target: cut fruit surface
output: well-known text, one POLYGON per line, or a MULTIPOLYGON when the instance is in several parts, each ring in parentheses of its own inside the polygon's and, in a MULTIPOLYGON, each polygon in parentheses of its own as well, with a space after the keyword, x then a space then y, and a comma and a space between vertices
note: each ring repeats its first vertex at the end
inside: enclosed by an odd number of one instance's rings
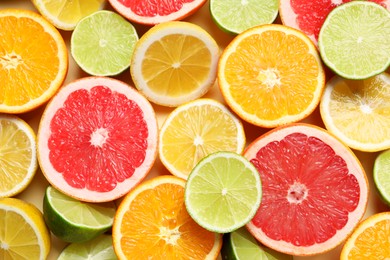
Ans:
POLYGON ((38 165, 36 151, 36 137, 33 130, 25 121, 18 117, 8 115, 0 114, 0 197, 11 197, 25 190, 32 180, 35 175, 38 165))
POLYGON ((130 86, 118 80, 104 77, 88 77, 74 81, 61 89, 46 107, 40 122, 38 132, 38 158, 42 171, 49 182, 56 188, 65 194, 83 201, 100 202, 114 200, 124 195, 142 180, 147 174, 154 163, 157 155, 158 130, 154 109, 146 99, 130 86))
POLYGON ((47 186, 43 201, 43 214, 45 222, 53 234, 65 242, 80 243, 92 240, 107 231, 112 227, 116 207, 114 202, 100 203, 86 203, 72 198, 62 193, 50 186, 47 186))
POLYGON ((16 198, 0 198, 0 259, 8 260, 17 259, 31 259, 46 260, 49 254, 51 243, 50 234, 44 222, 42 214, 36 206, 16 198))
POLYGON ((273 24, 253 27, 235 37, 224 50, 219 61, 218 70, 218 83, 223 96, 230 107, 244 120, 258 126, 270 128, 301 120, 308 116, 318 106, 325 82, 325 75, 319 55, 316 48, 309 38, 300 31, 281 25, 273 24))
POLYGON ((227 233, 238 229, 246 224, 251 220, 258 209, 260 204, 262 195, 261 182, 259 175, 256 169, 246 158, 239 154, 231 152, 217 152, 211 154, 204 158, 194 167, 187 180, 185 190, 185 203, 187 210, 193 219, 201 226, 209 230, 220 233, 227 233))
POLYGON ((364 80, 348 80, 338 76, 334 76, 331 80, 328 81, 320 103, 320 111, 323 122, 328 130, 353 149, 371 152, 384 150, 390 148, 390 74, 383 73, 364 80))
POLYGON ((368 183, 363 167, 350 149, 325 130, 315 126, 304 124, 292 124, 287 126, 276 128, 259 137, 249 145, 244 154, 255 166, 260 174, 263 190, 263 198, 259 209, 255 216, 247 226, 248 230, 263 244, 278 251, 293 255, 314 255, 323 253, 332 249, 344 241, 353 230, 362 218, 366 210, 369 190, 368 183))
POLYGON ((116 214, 112 233, 114 246, 115 251, 119 259, 217 259, 219 253, 222 245, 222 235, 211 232, 198 225, 190 216, 185 209, 184 198, 185 180, 174 176, 166 175, 156 177, 140 184, 133 190, 129 192, 121 202, 116 214))
POLYGON ((78 22, 83 18, 103 8, 105 0, 32 0, 34 5, 44 17, 52 23, 56 27, 60 29, 67 30, 73 30, 78 22))
POLYGON ((165 22, 172 21, 181 20, 189 16, 195 12, 205 4, 207 0, 177 0, 173 1, 159 0, 152 1, 148 0, 109 0, 109 2, 116 11, 129 20, 140 24, 153 25, 165 22))
POLYGON ((384 37, 384 35, 390 35, 390 11, 378 4, 367 1, 353 1, 339 6, 332 10, 328 15, 321 28, 318 40, 318 45, 321 56, 324 63, 337 74, 345 78, 352 79, 365 79, 378 74, 386 70, 390 64, 390 37, 384 37))
POLYGON ((51 98, 62 84, 67 74, 68 66, 68 55, 65 43, 61 35, 56 28, 40 15, 32 11, 15 9, 2 9, 0 12, 0 28, 2 28, 0 35, 0 80, 1 84, 0 99, 0 113, 7 113, 14 114, 27 112, 33 110, 47 101, 51 98))
POLYGON ((382 213, 377 213, 369 217, 359 224, 359 226, 357 227, 344 245, 340 257, 341 260, 373 259, 388 259, 390 256, 390 243, 389 239, 390 235, 390 212, 380 212, 382 213))
POLYGON ((135 47, 130 67, 131 76, 137 89, 141 92, 151 101, 157 104, 165 106, 174 107, 196 99, 204 95, 212 86, 216 78, 217 64, 219 56, 219 46, 209 33, 198 25, 187 22, 174 21, 161 24, 152 27, 140 38, 135 47))
POLYGON ((196 164, 204 157, 214 152, 221 151, 229 151, 239 153, 243 151, 246 141, 244 129, 240 120, 233 114, 221 103, 215 100, 202 98, 180 106, 171 112, 167 117, 161 128, 159 135, 159 156, 163 164, 172 174, 184 179, 186 179, 196 164))
POLYGON ((384 151, 379 154, 378 155, 375 160, 373 170, 373 177, 375 185, 378 191, 384 202, 388 204, 390 207, 390 149, 385 151, 384 151))

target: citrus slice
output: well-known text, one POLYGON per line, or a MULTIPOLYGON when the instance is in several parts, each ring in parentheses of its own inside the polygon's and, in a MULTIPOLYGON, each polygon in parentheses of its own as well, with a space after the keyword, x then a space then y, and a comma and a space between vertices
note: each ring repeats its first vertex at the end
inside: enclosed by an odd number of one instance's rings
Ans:
POLYGON ((150 101, 160 105, 173 107, 198 98, 205 94, 212 86, 216 78, 217 64, 219 56, 219 47, 215 40, 203 29, 198 25, 187 22, 174 21, 156 25, 148 30, 139 40, 136 44, 132 58, 130 69, 131 75, 135 85, 150 101))
POLYGON ((60 254, 56 260, 83 260, 87 259, 106 260, 117 260, 117 258, 113 248, 112 237, 113 236, 104 234, 89 241, 81 243, 72 243, 65 247, 60 254))
POLYGON ((238 34, 248 29, 258 25, 273 23, 278 14, 278 8, 279 4, 277 0, 257 0, 253 1, 241 0, 210 0, 210 14, 213 20, 219 28, 226 32, 233 34, 238 34))
POLYGON ((123 196, 143 179, 148 174, 157 156, 158 129, 154 109, 146 99, 130 86, 118 80, 104 77, 85 77, 72 82, 58 92, 46 107, 41 118, 38 131, 38 159, 43 173, 47 180, 57 189, 69 196, 83 201, 94 202, 110 201, 123 196))
POLYGON ((152 1, 148 0, 109 0, 109 2, 114 9, 120 14, 129 20, 136 23, 149 25, 153 25, 165 22, 177 20, 181 20, 189 16, 195 12, 203 6, 206 2, 206 0, 177 0, 173 1, 159 0, 152 1))
POLYGON ((260 207, 253 219, 247 224, 247 228, 260 243, 277 251, 293 255, 316 255, 331 250, 344 241, 353 230, 362 218, 366 210, 368 197, 368 182, 363 167, 350 149, 325 130, 316 126, 305 124, 292 124, 274 129, 259 137, 250 144, 244 154, 255 166, 259 172, 262 181, 263 195, 260 207))
POLYGON ((381 197, 384 201, 386 203, 390 206, 390 149, 380 153, 376 158, 374 164, 373 173, 373 177, 375 185, 381 197))
POLYGON ((43 201, 43 214, 45 222, 53 234, 65 242, 80 243, 89 241, 108 231, 112 226, 116 207, 113 202, 101 203, 86 203, 72 198, 62 193, 50 186, 47 186, 43 201))
POLYGON ((268 248, 261 246, 245 227, 243 227, 230 233, 225 234, 223 240, 223 246, 221 252, 222 259, 227 260, 245 260, 249 259, 274 260, 293 260, 293 256, 280 253, 268 248))
MULTIPOLYGON (((328 1, 320 0, 313 0, 309 1, 305 0, 280 0, 279 13, 280 17, 283 24, 300 30, 304 32, 315 44, 317 44, 319 32, 327 16, 331 10, 338 6, 352 0, 326 0, 328 1)), ((390 9, 390 0, 368 0, 379 4, 390 9)))
POLYGON ((321 28, 318 39, 318 43, 319 49, 323 62, 337 74, 345 78, 354 79, 365 79, 385 71, 390 64, 390 31, 390 11, 378 4, 367 1, 353 1, 339 6, 332 10, 328 15, 321 28))
POLYGON ((244 120, 258 126, 270 128, 304 119, 317 107, 325 84, 325 76, 319 55, 314 45, 307 36, 300 31, 281 25, 274 24, 270 25, 260 25, 247 30, 235 37, 224 50, 219 61, 218 70, 218 83, 223 96, 229 106, 244 120))
POLYGON ((32 2, 41 14, 56 27, 63 30, 73 30, 78 22, 83 18, 103 8, 105 0, 32 0, 32 2))
POLYGON ((79 21, 72 34, 71 41, 71 52, 72 56, 81 69, 91 75, 102 76, 111 76, 119 74, 129 67, 135 44, 138 40, 138 35, 134 26, 117 13, 105 10, 96 12, 87 16, 79 21))
POLYGON ((32 259, 45 260, 49 254, 51 242, 51 240, 49 232, 45 225, 42 214, 34 205, 15 198, 0 198, 0 259, 8 260, 9 259, 32 259))
POLYGON ((320 109, 321 116, 326 128, 346 144, 352 148, 357 150, 374 152, 390 148, 390 90, 390 75, 386 73, 381 74, 364 80, 348 80, 338 76, 335 76, 327 82, 326 87, 321 100, 320 109))
POLYGON ((259 207, 262 195, 261 181, 258 173, 255 167, 244 157, 236 153, 230 152, 216 152, 205 157, 194 167, 187 180, 185 190, 185 203, 187 210, 193 219, 201 226, 209 230, 220 233, 227 233, 238 229, 246 224, 253 218, 259 207))
POLYGON ((159 157, 164 166, 174 175, 186 179, 196 164, 204 157, 212 153, 219 151, 228 151, 240 153, 244 150, 246 139, 244 129, 240 120, 233 114, 221 103, 211 99, 201 98, 178 107, 169 114, 162 126, 159 135, 159 157))
POLYGON ((1 84, 0 99, 0 113, 22 113, 33 110, 47 101, 51 98, 62 84, 67 74, 68 64, 68 56, 65 43, 61 35, 54 26, 37 13, 28 10, 10 9, 2 9, 0 12, 0 27, 2 29, 0 40, 0 80, 1 84))
POLYGON ((389 239, 390 235, 390 212, 380 212, 382 213, 377 213, 369 217, 359 224, 359 226, 357 227, 344 245, 341 252, 340 259, 343 260, 350 259, 348 260, 361 259, 388 259, 390 255, 390 243, 389 239))
POLYGON ((25 121, 18 117, 8 115, 0 114, 0 197, 11 197, 25 190, 32 180, 35 175, 38 165, 36 151, 36 137, 33 130, 25 121))
POLYGON ((144 182, 128 193, 121 202, 115 216, 112 234, 113 237, 114 249, 119 259, 216 259, 220 251, 222 244, 222 235, 214 233, 204 229, 194 222, 188 214, 185 207, 184 198, 185 181, 183 179, 169 175, 159 176, 144 182))

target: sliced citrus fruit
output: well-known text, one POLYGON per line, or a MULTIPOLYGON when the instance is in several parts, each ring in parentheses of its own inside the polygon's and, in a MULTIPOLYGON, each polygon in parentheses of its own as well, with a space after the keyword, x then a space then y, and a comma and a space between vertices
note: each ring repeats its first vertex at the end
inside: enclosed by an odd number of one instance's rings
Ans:
POLYGON ((280 253, 269 248, 261 246, 245 227, 239 229, 229 233, 225 234, 223 240, 223 246, 221 252, 222 259, 227 260, 246 260, 250 259, 273 260, 293 260, 293 256, 280 253))
POLYGON ((390 64, 390 37, 386 37, 390 34, 390 11, 379 4, 367 1, 353 1, 339 6, 333 9, 328 15, 321 28, 318 39, 319 50, 324 63, 337 74, 345 78, 354 79, 365 79, 380 73, 386 70, 390 64))
MULTIPOLYGON (((321 28, 327 16, 331 10, 340 5, 347 2, 349 2, 352 0, 325 0, 313 0, 309 1, 305 0, 280 0, 279 13, 280 17, 283 24, 300 30, 304 32, 317 45, 318 36, 321 28)), ((390 9, 390 0, 368 0, 379 4, 390 9)))
POLYGON ((113 236, 109 235, 103 234, 89 241, 81 243, 72 243, 68 245, 62 250, 57 259, 58 260, 83 260, 87 259, 106 260, 117 260, 117 258, 113 248, 112 237, 113 236))
POLYGON ((161 23, 170 21, 181 20, 189 16, 195 12, 205 4, 207 0, 177 0, 173 1, 159 0, 152 1, 148 0, 109 0, 109 2, 114 9, 123 16, 129 20, 140 24, 153 25, 161 23))
POLYGON ((32 2, 41 14, 56 27, 63 30, 73 30, 78 22, 83 18, 103 8, 105 0, 32 0, 32 2))
POLYGON ((185 182, 183 179, 169 175, 159 176, 144 182, 128 193, 121 202, 115 216, 112 234, 113 237, 114 249, 119 259, 217 259, 222 245, 222 235, 208 231, 200 226, 190 217, 185 208, 184 199, 185 182))
POLYGON ((270 128, 304 119, 317 107, 325 84, 325 77, 320 58, 315 46, 307 36, 300 31, 281 25, 273 24, 253 27, 236 36, 224 50, 219 61, 218 70, 218 81, 221 92, 227 103, 243 120, 258 126, 270 128))
POLYGON ((158 133, 156 116, 153 108, 149 102, 133 88, 121 81, 105 77, 87 77, 73 81, 59 91, 45 108, 38 128, 38 159, 43 173, 48 181, 56 188, 67 195, 83 201, 96 202, 111 201, 124 195, 136 185, 148 174, 157 156, 158 133))
POLYGON ((36 138, 35 133, 31 127, 26 122, 20 118, 15 116, 0 114, 0 197, 11 197, 25 190, 32 180, 35 175, 38 165, 36 151, 36 138))
POLYGON ((322 119, 327 129, 335 135, 346 144, 352 148, 357 150, 374 152, 390 148, 390 75, 386 73, 381 74, 364 80, 350 80, 337 76, 328 81, 320 103, 320 111, 322 119))
POLYGON ((293 255, 315 255, 323 253, 332 249, 344 241, 353 230, 362 218, 366 210, 369 190, 368 183, 363 167, 350 149, 325 130, 316 126, 305 124, 292 124, 274 129, 259 137, 250 144, 244 154, 256 167, 260 174, 262 182, 263 192, 262 202, 258 211, 247 227, 254 237, 264 245, 277 251, 293 255))
POLYGON ((227 233, 238 229, 248 223, 253 217, 257 211, 260 205, 262 193, 261 182, 259 175, 254 165, 241 155, 233 152, 215 152, 202 159, 194 168, 187 179, 185 190, 185 203, 187 210, 193 219, 201 226, 209 230, 220 233, 227 233))
POLYGON ((278 10, 279 2, 276 0, 268 1, 270 0, 257 0, 253 1, 241 0, 210 0, 210 14, 213 20, 219 28, 226 32, 234 34, 238 34, 248 29, 258 25, 273 23, 278 14, 278 10))
POLYGON ((68 196, 64 194, 52 187, 48 185, 43 200, 43 214, 45 222, 53 234, 65 242, 80 243, 89 241, 108 231, 112 226, 116 207, 114 202, 98 203, 86 203, 68 196))
POLYGON ((148 99, 156 104, 173 107, 198 98, 205 94, 212 86, 216 78, 217 64, 219 56, 219 46, 209 33, 197 25, 188 22, 174 21, 156 25, 143 34, 136 44, 130 67, 131 75, 135 85, 148 99))
POLYGON ((0 198, 0 259, 8 260, 13 259, 32 259, 45 260, 49 254, 51 244, 51 240, 49 232, 46 226, 41 212, 34 205, 19 199, 13 198, 0 198))
POLYGON ((110 11, 105 10, 95 12, 85 17, 78 22, 71 36, 71 52, 72 56, 80 68, 91 75, 100 76, 111 76, 119 74, 129 67, 135 44, 138 40, 138 35, 134 26, 117 13, 110 11))
POLYGON ((22 113, 33 110, 47 101, 51 98, 62 84, 67 74, 68 64, 68 56, 65 43, 60 33, 48 21, 38 14, 32 11, 15 9, 2 9, 0 12, 0 28, 2 28, 0 40, 0 80, 1 84, 0 99, 0 113, 22 113))
POLYGON ((357 227, 344 245, 339 259, 343 260, 350 259, 348 260, 361 259, 388 259, 390 256, 390 243, 389 239, 390 235, 390 212, 380 212, 382 213, 377 213, 369 217, 359 224, 359 226, 357 227))
POLYGON ((373 177, 375 185, 382 199, 390 206, 390 149, 385 151, 384 151, 379 154, 378 155, 375 160, 373 170, 373 177))
POLYGON ((240 153, 244 150, 246 139, 244 129, 240 120, 221 103, 211 99, 201 98, 178 107, 169 114, 162 126, 159 135, 159 157, 164 166, 174 175, 186 179, 196 164, 204 157, 214 152, 221 151, 228 151, 240 153))

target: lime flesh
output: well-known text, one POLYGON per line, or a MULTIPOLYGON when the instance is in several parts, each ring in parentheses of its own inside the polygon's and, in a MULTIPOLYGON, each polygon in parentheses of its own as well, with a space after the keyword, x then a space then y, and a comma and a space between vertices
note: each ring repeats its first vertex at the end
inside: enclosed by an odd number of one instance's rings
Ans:
POLYGON ((386 203, 390 206, 390 149, 380 153, 375 160, 374 165, 373 172, 373 176, 376 187, 381 196, 381 197, 384 201, 386 203))

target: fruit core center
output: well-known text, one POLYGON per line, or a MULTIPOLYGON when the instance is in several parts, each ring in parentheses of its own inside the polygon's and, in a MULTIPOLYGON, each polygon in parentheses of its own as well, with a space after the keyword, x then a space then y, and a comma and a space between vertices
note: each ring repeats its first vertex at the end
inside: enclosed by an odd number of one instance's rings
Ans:
POLYGON ((357 43, 362 43, 363 41, 363 37, 359 36, 357 39, 357 43))
POLYGON ((180 238, 181 234, 179 230, 177 229, 180 227, 176 227, 172 229, 171 229, 164 226, 160 227, 160 237, 168 244, 175 245, 177 244, 177 240, 180 238))
POLYGON ((99 42, 99 46, 101 47, 105 47, 107 44, 107 40, 103 39, 100 39, 99 42))
POLYGON ((221 193, 224 197, 226 195, 228 191, 227 188, 223 188, 221 193))
POLYGON ((91 138, 90 141, 93 146, 98 147, 102 147, 106 141, 109 136, 109 134, 107 130, 103 128, 98 128, 91 134, 91 138))
POLYGON ((298 204, 305 200, 308 194, 308 190, 306 186, 303 184, 296 182, 295 183, 291 185, 288 191, 287 195, 287 199, 290 203, 294 203, 298 204))
POLYGON ((267 68, 269 69, 261 70, 260 71, 257 77, 260 82, 270 88, 272 88, 281 84, 281 80, 280 79, 278 70, 274 68, 267 68))
POLYGON ((360 107, 361 111, 366 114, 368 114, 372 113, 372 109, 369 105, 365 104, 362 104, 360 107))
POLYGON ((9 245, 8 244, 4 242, 0 242, 0 248, 4 250, 8 250, 9 249, 9 245))
POLYGON ((22 59, 21 56, 13 52, 0 57, 0 63, 4 68, 8 70, 17 68, 18 65, 22 63, 22 59))
POLYGON ((172 64, 172 68, 176 69, 180 67, 181 66, 180 62, 176 62, 172 64))
POLYGON ((247 5, 248 4, 248 0, 241 0, 241 5, 247 5))
POLYGON ((203 145, 203 141, 202 137, 198 136, 196 136, 193 143, 194 143, 195 146, 203 145))
POLYGON ((339 5, 343 3, 343 1, 341 0, 331 0, 331 2, 335 5, 339 5))

